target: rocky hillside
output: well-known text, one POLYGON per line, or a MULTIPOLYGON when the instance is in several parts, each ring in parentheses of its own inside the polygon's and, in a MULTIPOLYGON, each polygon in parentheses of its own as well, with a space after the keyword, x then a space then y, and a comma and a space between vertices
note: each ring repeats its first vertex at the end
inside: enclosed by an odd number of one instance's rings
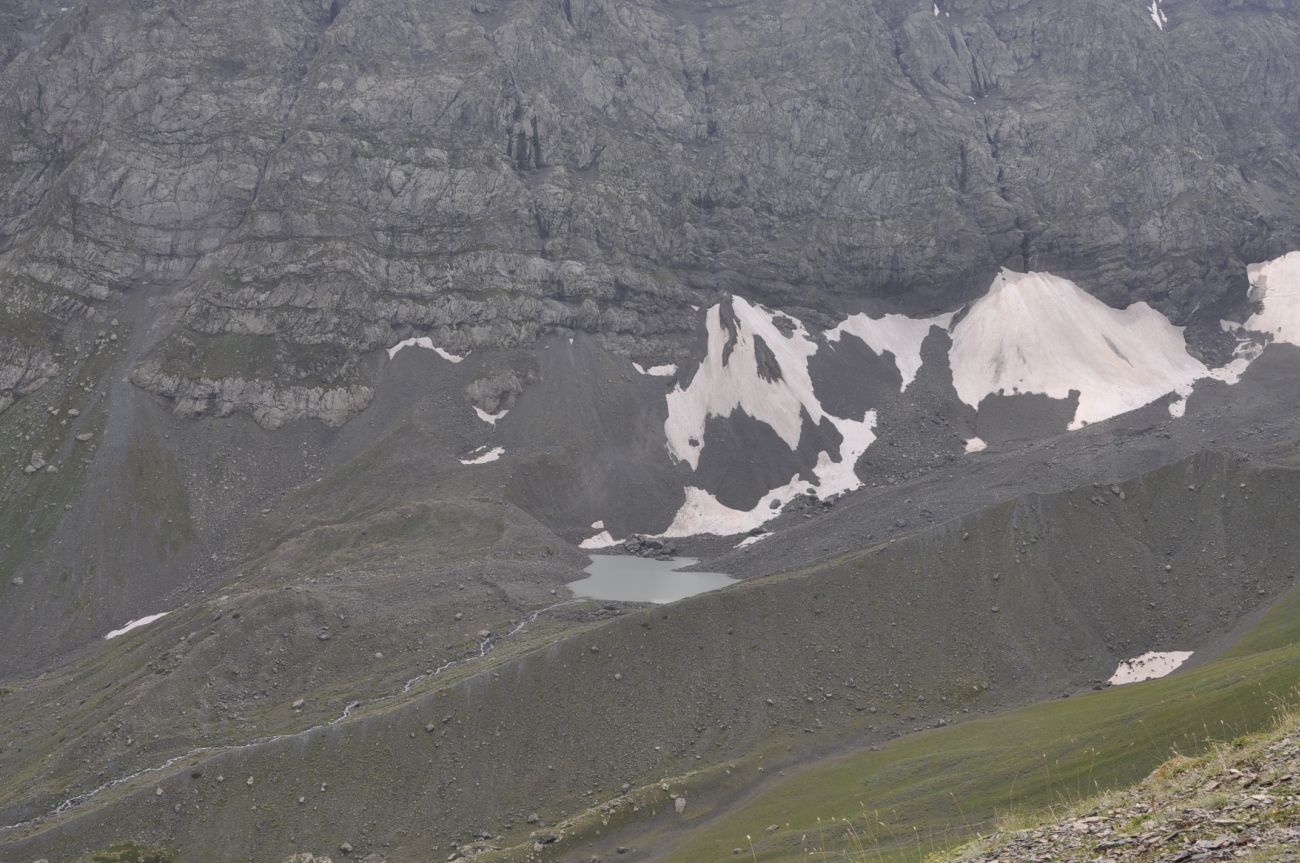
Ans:
MULTIPOLYGON (((118 841, 167 847, 189 861, 377 854, 395 863, 468 848, 529 857, 541 832, 578 824, 546 857, 585 861, 636 841, 643 860, 659 827, 721 819, 780 770, 1105 683, 1118 665, 1153 652, 1207 662, 1293 584, 1300 554, 1291 541, 1300 508, 1300 8, 1295 0, 232 0, 0 1, 0 860, 73 860, 118 841), (573 596, 591 550, 674 548, 744 582, 667 607, 573 596), (617 837, 606 829, 604 806, 628 816, 617 837)), ((784 855, 795 828, 762 836, 759 854, 784 855)))
POLYGON ((306 0, 158 3, 92 0, 64 7, 4 0, 0 41, 0 405, 42 386, 128 297, 150 298, 152 334, 134 360, 134 381, 188 413, 247 410, 272 423, 306 415, 337 424, 363 408, 374 394, 362 355, 412 335, 430 335, 449 350, 529 343, 552 328, 586 331, 647 362, 681 355, 690 309, 728 291, 806 312, 846 311, 870 300, 907 311, 948 310, 983 290, 1000 265, 1046 269, 1077 279, 1114 306, 1145 298, 1176 322, 1208 325, 1245 303, 1244 265, 1300 246, 1296 194, 1300 187, 1300 20, 1292 0, 1183 0, 1151 5, 1137 0, 1061 4, 1039 0, 720 1, 306 0))
POLYGON ((1273 863, 1300 860, 1300 729, 1300 717, 1291 714, 1274 733, 1238 739, 1196 759, 1174 758, 1132 789, 1109 795, 1077 808, 1065 818, 1030 828, 994 834, 955 856, 936 857, 933 863, 998 863, 1002 861, 1069 863, 1102 859, 1117 863, 1245 860, 1273 863))
MULTIPOLYGON (((652 790, 667 778, 692 773, 689 816, 727 809, 729 792, 836 749, 876 745, 899 733, 958 723, 974 714, 1101 686, 1119 662, 1153 649, 1197 650, 1212 656, 1238 620, 1292 588, 1300 551, 1287 534, 1297 518, 1299 470, 1207 454, 1110 488, 1033 495, 799 572, 772 576, 660 608, 590 603, 584 617, 543 612, 502 621, 504 610, 483 600, 468 563, 453 605, 413 567, 405 577, 308 556, 300 546, 326 547, 342 559, 356 553, 350 536, 322 530, 211 597, 112 641, 41 679, 16 683, 0 701, 0 720, 14 731, 0 755, 0 774, 26 777, 0 791, 0 852, 18 860, 68 857, 111 841, 162 842, 194 862, 324 851, 345 843, 398 860, 423 860, 428 847, 471 844, 487 830, 496 849, 531 847, 534 812, 549 826, 592 806, 615 805, 623 787, 652 790), (485 647, 446 653, 441 645, 481 626, 485 647), (32 719, 44 705, 60 705, 57 731, 32 719)), ((490 572, 496 592, 524 596, 497 562, 490 572)), ((389 541, 406 513, 367 528, 389 541)), ((570 837, 551 851, 566 861, 588 837, 570 837)), ((818 529, 830 537, 834 519, 855 518, 835 511, 818 529)), ((623 827, 645 830, 650 810, 623 827)), ((432 515, 423 513, 414 534, 423 538, 432 515)))

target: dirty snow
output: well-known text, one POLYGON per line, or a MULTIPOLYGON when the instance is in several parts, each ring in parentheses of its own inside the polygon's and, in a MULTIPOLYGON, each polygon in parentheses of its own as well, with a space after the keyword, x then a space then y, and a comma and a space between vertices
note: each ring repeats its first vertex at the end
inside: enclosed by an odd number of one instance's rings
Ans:
POLYGON ((508 409, 503 409, 495 413, 489 413, 474 405, 474 410, 477 416, 483 421, 494 426, 497 422, 505 417, 509 413, 508 409))
POLYGON ((667 395, 668 417, 664 427, 671 456, 697 468, 707 418, 726 417, 738 410, 767 425, 793 450, 798 448, 805 414, 817 425, 824 419, 832 423, 843 438, 837 461, 823 450, 813 471, 817 482, 811 486, 796 474, 788 483, 767 493, 752 510, 742 511, 723 506, 710 492, 688 485, 686 500, 663 537, 705 534, 730 535, 746 532, 773 518, 796 495, 812 490, 825 498, 861 486, 853 467, 875 438, 876 412, 868 410, 859 421, 829 415, 816 398, 808 368, 809 359, 819 348, 800 321, 735 297, 730 300, 736 327, 734 340, 722 322, 721 305, 711 306, 706 315, 708 352, 687 387, 677 386, 667 395), (770 381, 759 373, 756 340, 761 339, 769 348, 781 375, 770 381), (779 316, 791 323, 789 337, 774 323, 779 316))
MULTIPOLYGON (((1206 371, 1205 377, 1234 385, 1253 361, 1260 356, 1269 341, 1300 345, 1300 251, 1294 251, 1275 259, 1247 266, 1247 274, 1250 285, 1249 300, 1262 308, 1260 312, 1252 314, 1244 323, 1220 319, 1221 331, 1236 335, 1237 343, 1232 360, 1222 367, 1206 371)), ((1170 413, 1176 417, 1184 416, 1186 399, 1192 391, 1190 385, 1177 390, 1180 400, 1170 405, 1170 413)))
POLYGON ((472 451, 468 458, 459 458, 460 463, 466 465, 478 465, 493 462, 499 459, 504 453, 503 447, 498 446, 488 449, 484 446, 472 451), (478 456, 472 453, 480 453, 478 456))
POLYGON ((805 412, 816 425, 825 417, 835 424, 847 441, 873 440, 874 412, 869 411, 861 420, 846 420, 828 415, 815 396, 808 369, 808 360, 819 348, 801 322, 735 297, 730 300, 736 321, 735 343, 724 361, 729 334, 722 323, 720 305, 713 306, 707 311, 708 352, 686 389, 679 384, 667 396, 669 414, 665 427, 670 454, 696 469, 706 421, 710 417, 728 417, 737 409, 770 426, 792 450, 798 449, 805 412), (758 373, 755 338, 762 338, 775 357, 782 376, 769 382, 758 373), (794 330, 788 338, 773 322, 778 315, 793 322, 794 330))
POLYGON ((826 332, 826 340, 836 344, 844 334, 854 335, 863 341, 878 357, 888 352, 893 356, 895 364, 902 378, 901 390, 905 390, 914 381, 922 363, 921 348, 932 327, 947 329, 953 317, 952 313, 929 318, 915 319, 900 314, 887 314, 876 320, 863 313, 850 316, 833 329, 826 332))
POLYGON ((1149 652, 1128 660, 1121 662, 1108 682, 1113 685, 1121 685, 1164 677, 1177 669, 1193 655, 1192 651, 1149 652))
POLYGON ((104 640, 110 640, 135 629, 149 624, 169 614, 171 612, 163 612, 157 614, 146 616, 129 622, 122 627, 118 629, 111 631, 104 636, 104 640))
POLYGON ((394 358, 398 352, 407 347, 416 347, 432 351, 442 358, 453 363, 462 362, 466 357, 453 354, 440 347, 435 346, 430 336, 406 338, 386 350, 390 360, 394 358))
POLYGON ((810 493, 826 498, 859 488, 861 484, 854 469, 859 458, 874 439, 875 411, 869 411, 865 421, 860 423, 828 417, 840 430, 843 437, 840 461, 834 462, 826 451, 819 452, 818 464, 812 469, 818 483, 812 485, 796 474, 786 484, 768 491, 754 507, 748 510, 738 510, 725 506, 706 490, 691 486, 685 488, 686 500, 676 514, 672 523, 660 537, 671 538, 708 534, 727 536, 749 532, 779 515, 784 506, 801 494, 810 493))
MULTIPOLYGON (((1211 379, 1233 385, 1262 349, 1260 333, 1300 346, 1300 251, 1248 268, 1253 297, 1263 308, 1243 324, 1222 321, 1224 331, 1238 332, 1239 344, 1231 363, 1211 370, 1187 352, 1183 331, 1143 301, 1120 310, 1109 307, 1068 280, 1046 273, 1002 272, 956 325, 952 313, 926 318, 850 316, 824 335, 832 345, 846 334, 855 335, 879 355, 891 353, 906 391, 921 368, 921 346, 932 327, 948 328, 953 342, 948 357, 958 398, 975 409, 987 395, 1037 393, 1064 400, 1077 390, 1080 400, 1068 428, 1075 429, 1131 411, 1170 395, 1169 414, 1181 418, 1196 381, 1211 379)), ((844 437, 839 460, 820 452, 813 486, 797 476, 769 492, 748 512, 726 507, 707 491, 692 485, 664 538, 701 534, 735 535, 765 524, 797 495, 811 491, 825 497, 860 487, 853 466, 875 439, 875 411, 856 421, 828 415, 815 396, 807 365, 820 344, 798 320, 736 297, 730 300, 736 323, 734 338, 726 329, 719 304, 706 310, 707 355, 686 386, 679 382, 667 396, 668 416, 664 429, 673 458, 697 468, 707 419, 727 416, 738 410, 769 426, 792 450, 798 447, 805 414, 815 424, 827 418, 844 437), (772 351, 781 376, 769 381, 759 374, 755 344, 760 337, 772 351), (788 337, 775 325, 778 316, 794 325, 788 337)), ((967 453, 983 451, 986 442, 976 436, 964 442, 967 453)))
POLYGON ((973 303, 967 315, 953 329, 949 357, 955 389, 963 402, 975 408, 988 394, 1040 393, 1056 399, 1067 399, 1073 389, 1080 393, 1078 407, 1068 428, 1075 429, 1131 411, 1173 392, 1190 391, 1191 383, 1212 373, 1187 352, 1182 330, 1142 301, 1122 310, 1112 309, 1067 280, 1045 273, 1020 274, 1005 270, 997 276, 987 294, 973 303))

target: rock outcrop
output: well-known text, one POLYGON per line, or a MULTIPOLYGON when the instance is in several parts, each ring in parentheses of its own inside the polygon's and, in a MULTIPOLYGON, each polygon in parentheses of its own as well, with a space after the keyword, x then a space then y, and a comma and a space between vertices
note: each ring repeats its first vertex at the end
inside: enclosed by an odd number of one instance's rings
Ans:
MULTIPOLYGON (((1138 0, 1046 5, 1018 0, 722 2, 563 0, 430 4, 404 0, 291 0, 161 5, 120 0, 62 8, 5 0, 0 19, 15 25, 0 41, 0 304, 68 321, 149 285, 176 307, 175 323, 134 379, 192 412, 199 403, 333 420, 365 404, 355 356, 424 334, 451 350, 527 343, 553 328, 586 331, 641 357, 660 355, 695 325, 691 310, 726 290, 807 314, 858 308, 864 300, 911 312, 951 308, 983 289, 999 266, 1047 269, 1075 279, 1115 306, 1145 298, 1175 321, 1209 332, 1225 310, 1245 306, 1244 264, 1300 246, 1300 17, 1294 3, 1187 0, 1156 21, 1138 0), (266 354, 250 366, 215 377, 176 362, 175 340, 265 338, 283 352, 315 352, 315 369, 266 354)), ((14 369, 14 336, 0 326, 2 365, 14 369)), ((35 385, 38 357, 5 392, 35 385)))

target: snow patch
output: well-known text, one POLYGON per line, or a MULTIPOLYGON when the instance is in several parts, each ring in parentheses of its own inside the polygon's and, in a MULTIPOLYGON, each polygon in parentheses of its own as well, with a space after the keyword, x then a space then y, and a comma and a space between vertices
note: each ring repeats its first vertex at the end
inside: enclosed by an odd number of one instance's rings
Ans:
POLYGON ((745 533, 764 524, 778 515, 783 507, 796 496, 808 489, 808 484, 796 476, 788 484, 769 491, 755 507, 746 511, 733 509, 722 504, 708 491, 692 486, 685 487, 686 500, 676 514, 672 523, 662 536, 667 538, 709 534, 728 536, 745 533))
POLYGON ((595 530, 601 530, 605 528, 605 524, 602 519, 591 523, 591 528, 595 530))
POLYGON ((509 410, 504 408, 496 413, 489 413, 474 405, 474 410, 477 416, 483 421, 493 426, 507 415, 509 410))
POLYGON ((963 402, 975 408, 989 394, 1040 393, 1056 399, 1068 399, 1072 390, 1079 392, 1078 408, 1068 428, 1075 429, 1139 408, 1172 392, 1189 392, 1193 381, 1217 375, 1187 353, 1183 332, 1143 301, 1121 310, 1111 308, 1067 280, 1045 273, 1021 274, 1003 270, 994 281, 988 293, 973 303, 967 315, 953 329, 949 359, 956 391, 963 402))
POLYGON ((708 352, 686 389, 679 384, 667 396, 669 415, 664 425, 671 455, 696 469, 706 421, 710 417, 728 417, 737 409, 770 426, 793 451, 799 446, 805 411, 815 425, 828 418, 845 436, 860 439, 874 427, 874 412, 868 412, 861 421, 839 419, 824 412, 814 393, 807 362, 819 347, 800 322, 734 296, 731 300, 736 330, 728 352, 728 343, 733 337, 723 325, 720 304, 709 308, 706 317, 708 352), (760 374, 756 339, 761 339, 773 355, 781 376, 773 381, 760 374), (793 323, 792 333, 787 337, 773 321, 779 316, 793 323))
POLYGON ((973 437, 965 441, 965 452, 971 454, 984 451, 987 447, 986 441, 978 437, 973 437))
POLYGON ((474 449, 467 457, 458 459, 462 465, 478 465, 497 461, 504 453, 503 447, 497 446, 487 450, 486 445, 474 449))
POLYGON ((637 372, 642 375, 664 377, 670 377, 676 374, 678 368, 676 364, 666 364, 654 366, 647 368, 638 363, 634 362, 632 364, 637 372))
POLYGON ((612 547, 618 545, 619 541, 613 538, 611 534, 606 530, 602 530, 599 533, 580 542, 579 547, 583 549, 592 550, 612 547))
POLYGON ((735 545, 734 548, 738 549, 751 546, 770 536, 770 533, 763 533, 756 535, 748 536, 740 542, 735 545))
POLYGON ((861 314, 852 315, 824 335, 830 343, 837 343, 845 333, 860 338, 874 353, 881 357, 886 351, 891 354, 902 379, 901 390, 905 390, 915 379, 922 364, 921 348, 932 327, 947 329, 954 316, 951 312, 931 318, 914 319, 900 314, 887 314, 877 319, 861 314))
POLYGON ((1112 685, 1121 685, 1164 677, 1176 670, 1193 655, 1193 651, 1149 652, 1128 660, 1121 662, 1108 682, 1112 685))
POLYGON ((104 637, 105 640, 111 640, 135 629, 149 624, 169 614, 171 612, 164 612, 147 616, 129 622, 122 627, 109 632, 104 637))
POLYGON ((1170 416, 1174 418, 1181 418, 1185 417, 1187 399, 1191 395, 1192 389, 1190 386, 1176 391, 1177 398, 1171 402, 1168 408, 1170 416))
POLYGON ((783 508, 801 494, 816 494, 824 498, 844 493, 862 486, 853 469, 858 459, 874 439, 875 411, 868 411, 867 418, 862 424, 830 417, 843 436, 840 462, 833 461, 826 451, 819 452, 818 464, 812 469, 818 483, 810 484, 796 474, 785 484, 771 490, 750 510, 737 510, 722 504, 708 491, 692 486, 685 487, 686 500, 661 538, 673 538, 706 534, 729 536, 748 532, 763 525, 780 514, 783 508), (857 435, 845 426, 856 426, 857 435))
POLYGON ((824 419, 833 424, 843 439, 836 460, 823 450, 813 471, 817 481, 811 487, 796 474, 784 485, 767 493, 754 508, 745 512, 727 507, 705 490, 688 485, 685 502, 663 537, 676 537, 707 533, 726 535, 747 532, 773 518, 793 497, 809 491, 829 497, 861 486, 853 467, 875 438, 876 412, 867 410, 860 420, 835 417, 825 411, 816 397, 808 368, 809 359, 820 347, 798 320, 734 296, 730 301, 734 320, 734 333, 723 324, 721 305, 712 306, 706 314, 707 354, 685 389, 679 383, 667 396, 668 413, 664 428, 671 456, 697 469, 706 421, 711 417, 729 417, 736 409, 769 426, 794 451, 799 445, 805 414, 817 425, 824 419), (760 364, 759 339, 767 346, 767 362, 760 364), (777 317, 789 322, 783 329, 775 324, 777 317))
POLYGON ((1160 6, 1160 0, 1151 0, 1149 8, 1150 16, 1158 28, 1163 31, 1165 26, 1168 22, 1167 17, 1160 6))
POLYGON ((1249 300, 1262 304, 1262 310, 1245 321, 1243 329, 1269 334, 1274 341, 1300 345, 1300 250, 1269 261, 1248 265, 1247 273, 1250 286, 1249 300))
POLYGON ((469 355, 461 356, 455 355, 440 347, 435 346, 430 336, 406 338, 386 350, 390 360, 394 358, 398 352, 407 347, 416 347, 432 351, 442 358, 453 363, 460 363, 469 355))

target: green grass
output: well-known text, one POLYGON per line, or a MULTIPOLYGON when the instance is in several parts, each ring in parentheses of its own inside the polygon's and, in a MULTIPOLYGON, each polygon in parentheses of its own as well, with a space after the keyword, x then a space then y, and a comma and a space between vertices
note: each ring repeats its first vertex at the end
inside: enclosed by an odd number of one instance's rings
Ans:
POLYGON ((814 853, 821 859, 915 861, 968 840, 1011 817, 1069 807, 1100 792, 1136 782, 1176 753, 1198 753, 1213 743, 1264 729, 1300 700, 1300 590, 1292 590, 1229 652, 1211 663, 1159 680, 1084 694, 904 737, 876 752, 863 752, 816 764, 771 785, 741 809, 695 828, 666 859, 680 863, 716 861, 732 856, 738 847, 750 861, 794 860, 814 853))

